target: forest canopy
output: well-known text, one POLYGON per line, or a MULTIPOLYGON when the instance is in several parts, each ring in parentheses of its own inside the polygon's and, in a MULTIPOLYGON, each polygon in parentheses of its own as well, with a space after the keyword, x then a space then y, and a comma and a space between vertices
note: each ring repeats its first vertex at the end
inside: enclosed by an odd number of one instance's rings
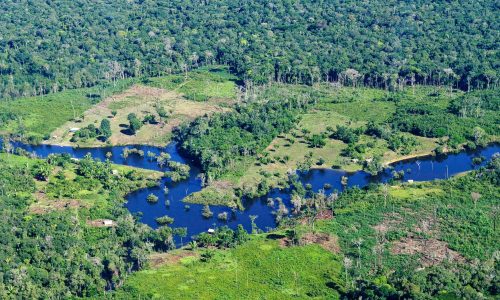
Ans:
POLYGON ((364 1, 276 1, 272 2, 223 0, 219 1, 179 0, 166 1, 150 0, 120 1, 59 0, 47 1, 40 0, 22 1, 5 0, 0 5, 0 98, 10 98, 39 94, 94 85, 103 81, 113 82, 123 77, 157 76, 213 63, 228 64, 237 75, 258 83, 270 81, 297 82, 309 84, 322 80, 338 81, 350 85, 362 84, 380 87, 394 87, 408 83, 435 84, 449 84, 464 89, 489 86, 498 84, 498 17, 498 2, 489 0, 477 1, 364 1))

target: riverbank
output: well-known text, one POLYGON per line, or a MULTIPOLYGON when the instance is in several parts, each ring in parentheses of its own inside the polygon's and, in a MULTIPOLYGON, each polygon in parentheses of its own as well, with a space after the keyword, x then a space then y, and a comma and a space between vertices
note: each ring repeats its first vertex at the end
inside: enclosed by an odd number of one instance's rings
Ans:
MULTIPOLYGON (((436 156, 436 152, 435 149, 431 151, 425 151, 421 153, 416 153, 404 156, 383 161, 384 165, 388 166, 392 164, 404 161, 411 160, 419 158, 424 158, 434 156, 436 156)), ((444 147, 444 151, 441 155, 447 155, 464 151, 475 151, 466 148, 466 143, 462 143, 456 148, 451 150, 444 147)), ((500 137, 496 136, 491 136, 489 142, 483 147, 478 147, 479 149, 488 147, 500 143, 500 137)))
POLYGON ((164 141, 160 142, 151 141, 138 144, 133 141, 115 143, 97 142, 81 143, 63 142, 44 141, 39 144, 50 146, 54 146, 67 147, 87 149, 96 148, 119 147, 130 146, 128 147, 143 146, 155 147, 159 148, 163 147, 171 142, 170 138, 166 137, 164 141))
MULTIPOLYGON (((200 249, 185 247, 167 254, 150 256, 151 268, 132 275, 126 282, 124 287, 116 292, 116 298, 123 299, 131 293, 138 298, 143 296, 169 293, 181 298, 187 298, 225 294, 251 298, 259 297, 264 290, 266 296, 274 295, 278 298, 290 296, 308 298, 312 294, 334 299, 338 298, 340 293, 347 298, 357 298, 347 292, 356 278, 363 278, 363 282, 372 282, 370 286, 384 288, 387 293, 394 291, 393 285, 400 284, 402 276, 417 285, 423 286, 422 281, 437 274, 461 283, 455 274, 469 270, 470 265, 489 273, 495 260, 491 258, 496 249, 495 217, 491 212, 497 204, 496 196, 500 191, 492 177, 496 173, 487 171, 480 176, 468 175, 429 182, 389 185, 384 189, 376 186, 363 190, 353 190, 342 194, 331 204, 336 217, 311 217, 311 212, 280 228, 266 233, 254 233, 248 242, 234 248, 220 248, 200 249), (263 283, 274 286, 271 292, 258 287, 263 283), (327 289, 317 288, 321 280, 327 280, 327 289), (312 277, 315 282, 311 285, 307 284, 312 277), (319 278, 314 278, 315 274, 324 274, 319 278), (450 266, 457 272, 448 272, 450 266), (394 270, 412 270, 403 273, 394 270), (336 269, 343 264, 344 269, 336 269), (309 286, 315 287, 313 292, 309 286)), ((491 281, 478 281, 486 285, 495 284, 491 281)), ((422 295, 418 289, 414 295, 422 295)), ((443 291, 441 284, 436 290, 443 291)), ((461 288, 461 284, 451 286, 461 288)))
MULTIPOLYGON (((187 227, 189 236, 205 231, 216 226, 226 225, 233 229, 240 223, 249 231, 253 226, 250 216, 258 216, 254 223, 260 228, 272 228, 276 226, 274 212, 282 205, 288 209, 292 208, 290 193, 285 190, 270 187, 260 190, 258 196, 248 197, 252 194, 241 194, 237 198, 235 194, 230 194, 228 205, 221 201, 222 197, 217 194, 210 195, 212 199, 218 199, 217 205, 210 205, 211 217, 206 218, 202 216, 206 199, 202 202, 192 203, 187 203, 202 190, 201 181, 198 168, 192 166, 188 179, 173 183, 170 178, 161 178, 160 183, 150 187, 136 190, 126 196, 126 208, 144 223, 154 228, 158 226, 155 219, 167 215, 174 219, 173 227, 187 227), (146 200, 151 193, 158 198, 158 203, 150 203, 146 200), (273 199, 271 205, 268 199, 273 199)), ((340 170, 315 168, 306 173, 300 174, 300 180, 307 189, 314 192, 324 189, 326 196, 336 190, 341 191, 345 187, 341 184, 343 176, 347 178, 346 187, 364 187, 374 183, 380 183, 387 182, 393 179, 393 171, 397 172, 399 177, 403 173, 402 181, 425 181, 437 179, 445 179, 461 172, 477 168, 472 161, 475 156, 483 156, 487 159, 500 150, 500 146, 496 144, 474 152, 463 152, 442 157, 423 157, 422 159, 396 162, 391 165, 394 169, 385 171, 378 176, 372 176, 364 171, 348 172, 340 170)), ((147 158, 134 155, 125 158, 121 155, 125 147, 95 148, 87 149, 41 145, 35 146, 19 144, 14 144, 15 147, 21 147, 28 152, 43 158, 54 153, 67 153, 76 158, 82 158, 89 153, 94 157, 102 161, 109 157, 113 163, 146 169, 153 170, 158 179, 163 173, 156 161, 147 158)), ((165 148, 158 148, 142 146, 136 146, 145 153, 149 151, 157 155, 161 152, 169 153, 172 160, 185 164, 190 163, 179 155, 175 146, 171 144, 165 148)), ((281 188, 287 187, 284 182, 281 188)))
MULTIPOLYGON (((304 176, 310 181, 319 181, 320 183, 312 183, 313 188, 317 190, 324 188, 324 186, 329 186, 334 189, 343 190, 341 183, 343 177, 347 178, 348 182, 347 186, 364 186, 371 182, 380 182, 387 181, 395 177, 401 177, 400 180, 423 181, 433 180, 437 178, 447 178, 477 165, 471 159, 477 155, 482 156, 481 152, 489 159, 495 151, 500 151, 498 141, 493 141, 488 146, 472 151, 466 152, 463 146, 459 152, 449 152, 443 155, 437 156, 427 153, 421 153, 403 156, 399 159, 394 159, 385 164, 385 169, 377 175, 371 175, 364 171, 360 168, 356 171, 327 168, 319 166, 313 166, 304 176), (448 166, 448 161, 458 165, 458 167, 448 166), (428 170, 427 174, 424 172, 426 167, 428 170), (394 175, 394 171, 399 173, 394 175)), ((260 197, 275 189, 285 189, 287 186, 285 176, 278 181, 274 181, 266 187, 259 185, 246 186, 244 190, 231 184, 221 185, 217 181, 215 186, 210 186, 190 195, 186 200, 190 202, 202 204, 235 206, 240 207, 236 194, 242 192, 250 198, 260 197)), ((311 183, 304 179, 303 184, 311 183)))
POLYGON ((84 214, 91 216, 97 212, 101 215, 105 215, 107 210, 114 206, 109 202, 118 201, 122 203, 126 196, 135 191, 157 185, 164 174, 157 171, 121 165, 101 163, 90 160, 85 162, 87 167, 105 172, 97 179, 84 172, 80 165, 80 161, 73 160, 62 156, 49 160, 40 158, 4 153, 0 153, 0 162, 5 166, 20 168, 28 168, 36 179, 34 192, 29 194, 34 200, 29 207, 30 214, 42 214, 69 209, 80 208, 85 210, 84 214))

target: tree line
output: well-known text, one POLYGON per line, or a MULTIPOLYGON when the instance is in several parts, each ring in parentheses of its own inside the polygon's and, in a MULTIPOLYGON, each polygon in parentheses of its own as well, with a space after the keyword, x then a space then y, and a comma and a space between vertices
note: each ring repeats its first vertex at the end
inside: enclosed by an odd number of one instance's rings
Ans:
POLYGON ((156 76, 185 71, 203 65, 218 63, 229 65, 233 72, 245 79, 258 83, 273 81, 312 84, 319 81, 333 81, 352 86, 365 85, 397 90, 407 84, 436 84, 465 89, 498 86, 498 59, 497 42, 498 32, 497 3, 492 0, 439 2, 421 0, 408 2, 404 1, 275 1, 271 3, 253 0, 243 2, 234 0, 211 1, 191 0, 160 1, 156 0, 112 1, 70 1, 58 0, 47 2, 42 0, 20 1, 7 0, 0 2, 0 97, 7 98, 44 94, 70 88, 88 87, 104 81, 114 84, 117 80, 127 77, 156 76))

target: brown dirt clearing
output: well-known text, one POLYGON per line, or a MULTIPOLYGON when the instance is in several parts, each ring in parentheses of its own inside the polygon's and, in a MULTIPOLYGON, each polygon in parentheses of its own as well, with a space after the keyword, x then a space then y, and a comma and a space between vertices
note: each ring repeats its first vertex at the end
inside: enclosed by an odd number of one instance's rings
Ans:
POLYGON ((30 213, 37 214, 43 214, 48 213, 54 211, 59 211, 67 209, 74 209, 84 207, 89 207, 89 205, 84 203, 76 199, 53 199, 55 200, 48 199, 45 193, 39 191, 35 193, 35 197, 37 200, 37 202, 33 203, 29 208, 30 213))
MULTIPOLYGON (((316 233, 308 232, 301 236, 298 243, 300 246, 307 245, 316 244, 320 246, 327 251, 336 254, 340 252, 340 247, 338 241, 338 237, 330 235, 326 233, 316 233)), ((286 237, 278 239, 280 247, 288 247, 293 246, 292 242, 286 237)))
POLYGON ((396 228, 397 226, 403 222, 403 220, 402 216, 397 213, 389 213, 387 214, 386 214, 384 219, 381 223, 376 225, 372 227, 376 232, 380 234, 384 234, 396 228))
POLYGON ((87 219, 86 224, 92 227, 113 227, 117 225, 115 221, 111 220, 103 219, 98 219, 94 220, 88 220, 87 219))
POLYGON ((166 264, 171 265, 179 263, 180 260, 187 257, 198 257, 198 254, 196 252, 185 250, 180 250, 178 251, 166 253, 155 253, 149 256, 149 262, 151 266, 151 267, 156 268, 166 264))
POLYGON ((421 255, 421 262, 424 267, 431 266, 442 262, 446 260, 464 262, 465 258, 455 251, 448 248, 447 243, 433 238, 429 239, 414 237, 406 237, 392 244, 391 254, 400 254, 413 255, 417 254, 421 255))
POLYGON ((337 237, 324 233, 307 233, 302 236, 300 240, 300 245, 318 244, 324 249, 332 253, 336 254, 340 252, 340 248, 337 237))

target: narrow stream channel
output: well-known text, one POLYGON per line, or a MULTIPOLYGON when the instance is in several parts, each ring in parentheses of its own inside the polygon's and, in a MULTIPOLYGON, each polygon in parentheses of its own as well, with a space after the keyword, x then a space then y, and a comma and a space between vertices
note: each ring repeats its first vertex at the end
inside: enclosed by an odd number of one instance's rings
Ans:
MULTIPOLYGON (((268 207, 267 198, 281 198, 287 206, 291 206, 289 194, 285 191, 273 190, 264 197, 253 199, 248 199, 243 202, 245 210, 241 211, 234 211, 227 207, 219 206, 210 206, 215 216, 207 220, 201 216, 202 205, 192 204, 182 202, 183 198, 192 193, 201 190, 201 182, 198 176, 200 170, 178 153, 175 144, 170 144, 164 148, 147 146, 121 146, 97 148, 75 148, 63 146, 41 145, 28 145, 16 142, 11 144, 33 153, 40 157, 44 158, 53 153, 67 153, 76 158, 81 158, 89 153, 96 159, 105 160, 107 152, 112 152, 112 163, 120 164, 154 170, 161 170, 155 161, 150 161, 147 157, 147 151, 153 152, 157 155, 161 152, 169 153, 174 161, 182 162, 191 166, 190 177, 186 180, 175 183, 167 178, 163 178, 159 187, 143 189, 133 192, 126 197, 127 202, 125 205, 131 213, 139 216, 142 222, 154 228, 158 227, 155 218, 167 215, 175 219, 171 227, 187 227, 189 236, 183 240, 188 241, 192 236, 216 226, 226 225, 234 229, 238 224, 242 224, 247 230, 251 229, 250 215, 258 216, 255 222, 260 229, 265 230, 276 226, 272 211, 278 207, 268 207), (121 155, 125 147, 144 150, 145 156, 130 155, 126 160, 121 155), (152 193, 159 197, 159 201, 152 205, 146 201, 147 196, 152 193), (226 221, 219 221, 216 215, 222 212, 227 212, 230 218, 226 221), (169 190, 168 195, 164 194, 163 189, 166 185, 169 190), (166 200, 170 202, 167 206, 166 200)), ((375 177, 363 171, 350 173, 339 170, 329 169, 314 169, 305 174, 299 175, 303 184, 311 184, 312 190, 316 192, 323 188, 326 183, 332 187, 324 192, 328 195, 335 190, 342 190, 341 180, 342 176, 348 177, 348 187, 357 186, 361 188, 371 183, 377 183, 386 182, 391 179, 393 170, 405 172, 404 180, 423 181, 448 178, 459 173, 478 168, 490 160, 495 153, 500 152, 500 144, 493 144, 485 148, 437 157, 433 156, 423 157, 397 162, 391 165, 393 169, 388 169, 375 177), (472 158, 480 156, 485 157, 484 161, 478 165, 473 165, 472 158)))

